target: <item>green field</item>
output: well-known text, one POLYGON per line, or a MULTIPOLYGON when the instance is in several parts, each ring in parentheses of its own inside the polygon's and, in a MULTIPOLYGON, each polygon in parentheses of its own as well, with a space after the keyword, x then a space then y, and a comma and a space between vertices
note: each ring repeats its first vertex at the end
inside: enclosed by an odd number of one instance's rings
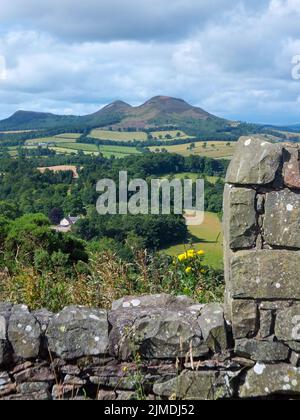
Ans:
POLYGON ((209 141, 207 142, 196 142, 195 144, 196 148, 190 149, 191 143, 171 146, 157 147, 152 147, 149 149, 153 152, 161 152, 163 149, 168 151, 170 153, 176 153, 185 156, 196 155, 218 159, 224 158, 225 159, 231 159, 235 151, 236 146, 236 142, 209 141))
POLYGON ((138 141, 146 141, 147 139, 147 134, 143 132, 125 132, 113 131, 97 129, 95 129, 91 131, 90 136, 91 137, 104 140, 121 141, 126 142, 137 140, 138 141))
MULTIPOLYGON (((141 131, 133 132, 129 132, 121 131, 123 132, 98 129, 91 130, 90 137, 91 137, 103 140, 120 141, 126 142, 135 141, 146 141, 148 138, 147 133, 141 131)), ((153 137, 154 140, 163 140, 165 141, 170 140, 180 139, 184 140, 188 138, 194 138, 191 136, 187 136, 186 133, 180 130, 167 130, 163 131, 154 131, 150 133, 153 137), (166 139, 166 136, 171 136, 173 139, 166 139), (180 137, 176 135, 180 133, 180 137)))
POLYGON ((201 226, 189 226, 189 244, 179 244, 164 250, 163 251, 169 255, 175 256, 185 252, 187 250, 192 248, 196 250, 205 250, 205 256, 204 260, 205 264, 218 269, 223 267, 223 248, 222 225, 220 220, 216 214, 212 213, 206 212, 204 221, 201 226))
POLYGON ((50 147, 50 149, 54 150, 58 153, 78 153, 81 149, 85 154, 96 155, 102 153, 104 157, 109 157, 114 156, 118 158, 124 157, 133 154, 137 154, 141 153, 134 147, 122 146, 118 146, 102 145, 98 146, 93 144, 75 143, 61 143, 54 147, 50 147))
POLYGON ((50 137, 49 137, 33 139, 28 140, 24 143, 28 146, 32 145, 36 145, 40 143, 55 143, 55 144, 67 142, 69 143, 76 142, 76 141, 80 136, 80 134, 76 133, 67 133, 59 135, 50 137))

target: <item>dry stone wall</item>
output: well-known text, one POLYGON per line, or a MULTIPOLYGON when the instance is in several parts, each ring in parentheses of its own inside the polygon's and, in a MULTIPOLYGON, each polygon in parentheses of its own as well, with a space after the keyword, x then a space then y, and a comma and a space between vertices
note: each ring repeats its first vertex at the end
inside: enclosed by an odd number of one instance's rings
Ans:
POLYGON ((228 170, 224 195, 225 270, 226 282, 226 318, 232 326, 235 354, 255 361, 257 366, 246 375, 244 386, 240 393, 240 397, 254 397, 278 393, 285 394, 299 394, 299 384, 300 332, 300 148, 295 144, 273 144, 261 138, 241 138, 235 155, 228 170))
POLYGON ((261 138, 241 138, 227 174, 224 196, 224 259, 226 283, 225 304, 201 305, 184 296, 157 295, 123 298, 113 303, 110 311, 80 307, 67 307, 56 315, 46 310, 30 311, 26 306, 0 302, 0 400, 89 399, 111 400, 144 399, 154 400, 183 399, 198 399, 299 398, 300 394, 300 163, 299 147, 289 144, 272 144, 261 138))

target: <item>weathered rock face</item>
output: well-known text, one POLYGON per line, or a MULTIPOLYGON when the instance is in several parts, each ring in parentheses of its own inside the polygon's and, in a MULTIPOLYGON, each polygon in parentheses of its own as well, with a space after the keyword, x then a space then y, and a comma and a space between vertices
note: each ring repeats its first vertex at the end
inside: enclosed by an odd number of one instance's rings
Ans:
POLYGON ((284 156, 283 174, 284 184, 288 187, 294 189, 300 189, 300 155, 299 150, 297 145, 293 147, 290 145, 287 147, 285 147, 284 156))
POLYGON ((0 367, 8 363, 10 359, 9 353, 9 349, 10 345, 9 344, 7 335, 8 323, 10 317, 12 306, 11 304, 5 303, 0 303, 0 367))
POLYGON ((263 139, 243 137, 239 140, 236 153, 229 167, 226 178, 226 182, 231 184, 256 185, 266 185, 274 181, 282 159, 282 147, 279 145, 273 144, 263 139))
POLYGON ((174 296, 162 293, 162 294, 137 296, 130 296, 124 297, 118 300, 113 302, 112 306, 112 310, 126 309, 163 308, 173 310, 179 310, 195 304, 195 303, 192 299, 185 296, 174 296))
POLYGON ((198 321, 201 329, 204 340, 206 344, 212 351, 216 353, 225 351, 228 347, 227 335, 227 331, 224 316, 224 311, 222 306, 218 304, 208 304, 202 309, 200 317, 198 321))
POLYGON ((40 348, 41 329, 39 324, 35 317, 31 314, 26 306, 22 305, 17 305, 12 308, 11 315, 9 320, 8 333, 8 338, 11 345, 16 356, 26 359, 32 359, 37 358, 39 354, 40 348))
POLYGON ((232 323, 234 335, 236 339, 245 338, 249 338, 254 337, 257 329, 258 311, 257 305, 254 301, 250 300, 234 300, 232 304, 232 323))
POLYGON ((65 359, 69 360, 85 356, 102 355, 106 354, 108 349, 108 323, 106 311, 76 307, 66 308, 54 317, 50 322, 47 333, 49 348, 52 352, 65 359))
POLYGON ((281 250, 261 250, 259 251, 245 251, 237 253, 231 260, 231 279, 230 277, 231 296, 236 299, 245 298, 270 300, 275 299, 300 299, 300 288, 298 283, 300 276, 300 252, 281 250))
POLYGON ((236 341, 235 349, 235 353, 239 356, 245 357, 250 359, 254 361, 266 362, 270 362, 287 361, 290 351, 288 347, 283 344, 279 342, 265 341, 245 339, 236 341))
MULTIPOLYGON (((110 333, 110 354, 116 356, 123 361, 133 357, 137 352, 147 359, 155 358, 160 359, 175 359, 178 357, 186 357, 187 354, 191 354, 195 357, 206 356, 209 352, 209 348, 204 342, 200 325, 202 316, 201 312, 203 305, 194 305, 175 310, 149 307, 139 309, 135 308, 124 310, 117 310, 109 312, 109 320, 113 327, 110 333)), ((212 323, 211 328, 207 327, 207 332, 221 326, 212 323)), ((224 330, 224 316, 222 308, 219 306, 215 309, 220 311, 223 318, 223 332, 224 330)), ((187 299, 186 304, 194 303, 187 299)))
POLYGON ((199 372, 185 371, 178 377, 162 383, 158 383, 154 385, 154 393, 159 396, 168 398, 173 397, 173 399, 188 400, 190 399, 195 400, 214 400, 214 385, 217 379, 217 373, 213 371, 209 372, 199 372))
POLYGON ((300 249, 300 191, 298 194, 287 189, 280 191, 274 191, 267 194, 266 195, 264 231, 264 238, 269 245, 288 248, 296 248, 300 249))
POLYGON ((284 394, 291 395, 300 393, 300 370, 288 364, 268 365, 257 363, 254 368, 247 373, 245 383, 241 388, 239 394, 241 398, 247 398, 264 397, 279 394, 284 394))
POLYGON ((255 203, 256 193, 254 189, 238 188, 227 185, 225 188, 224 197, 224 206, 226 209, 226 218, 227 216, 226 225, 228 230, 225 234, 229 244, 232 249, 237 249, 250 248, 254 246, 256 242, 257 228, 257 222, 255 208, 255 203))
POLYGON ((278 311, 277 314, 275 328, 275 334, 278 340, 281 340, 286 342, 291 341, 299 341, 299 347, 300 345, 300 304, 298 303, 293 305, 287 309, 278 311))

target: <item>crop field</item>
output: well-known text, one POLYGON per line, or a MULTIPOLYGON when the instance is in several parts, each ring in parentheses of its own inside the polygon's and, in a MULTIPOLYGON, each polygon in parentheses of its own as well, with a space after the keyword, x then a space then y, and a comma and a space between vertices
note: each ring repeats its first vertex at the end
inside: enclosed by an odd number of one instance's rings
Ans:
POLYGON ((80 137, 80 134, 76 133, 67 133, 59 135, 50 137, 49 137, 33 139, 28 140, 24 143, 28 146, 33 145, 37 145, 41 143, 55 143, 55 144, 67 142, 70 143, 75 143, 78 138, 80 137))
POLYGON ((125 132, 113 131, 97 129, 95 129, 91 131, 90 136, 91 137, 104 140, 119 141, 129 142, 134 140, 141 141, 146 141, 147 139, 147 134, 143 132, 125 132))
POLYGON ((199 142, 195 143, 195 148, 191 148, 191 143, 172 146, 156 147, 152 147, 149 149, 153 152, 161 152, 163 149, 168 151, 170 153, 175 153, 183 155, 183 156, 196 155, 218 159, 231 159, 235 151, 236 146, 236 142, 209 141, 207 142, 199 142))
POLYGON ((133 154, 137 154, 141 153, 134 147, 123 146, 103 145, 98 146, 93 144, 75 143, 61 143, 54 147, 50 147, 50 149, 54 150, 58 153, 68 153, 66 154, 78 153, 78 151, 82 151, 86 154, 93 155, 98 155, 100 151, 104 157, 109 157, 114 156, 118 158, 124 157, 133 154))
MULTIPOLYGON (((135 141, 145 141, 149 138, 146 133, 141 131, 133 132, 129 132, 121 131, 123 132, 98 129, 91 130, 90 137, 91 137, 103 140, 120 141, 126 142, 135 141)), ((188 138, 194 138, 191 136, 187 136, 186 133, 180 130, 166 130, 164 131, 154 131, 150 133, 154 140, 161 140, 166 141, 170 140, 180 139, 184 140, 188 138), (171 136, 171 139, 165 137, 167 136, 171 136)))
POLYGON ((204 263, 217 269, 223 268, 223 246, 222 225, 218 216, 213 213, 206 212, 203 224, 199 226, 189 226, 189 244, 179 244, 163 250, 167 255, 175 256, 185 252, 187 250, 192 248, 196 250, 204 250, 205 252, 204 263))

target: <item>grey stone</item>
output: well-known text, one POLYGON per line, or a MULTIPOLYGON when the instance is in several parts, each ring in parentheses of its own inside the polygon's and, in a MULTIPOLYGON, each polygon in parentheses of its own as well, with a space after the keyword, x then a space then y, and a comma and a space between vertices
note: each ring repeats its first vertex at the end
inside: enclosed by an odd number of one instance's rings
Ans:
POLYGON ((58 314, 51 320, 46 334, 48 341, 50 350, 54 353, 66 360, 70 360, 86 356, 106 355, 108 348, 108 323, 106 311, 73 306, 66 308, 58 314))
POLYGON ((256 209, 258 213, 259 214, 261 215, 265 213, 265 195, 261 194, 260 194, 257 195, 256 204, 256 209))
POLYGON ((300 151, 298 145, 288 145, 290 146, 285 146, 284 151, 283 177, 285 185, 293 189, 300 189, 300 151))
POLYGON ((260 251, 240 251, 231 261, 231 272, 230 276, 231 288, 231 293, 233 298, 246 298, 272 300, 273 299, 300 299, 300 293, 299 281, 300 277, 300 252, 281 250, 262 250, 260 251))
POLYGON ((39 392, 28 394, 18 394, 10 395, 7 397, 2 398, 2 400, 15 401, 46 401, 51 400, 51 396, 49 392, 47 392, 41 391, 43 392, 39 392))
POLYGON ((52 318, 53 318, 54 314, 46 309, 42 309, 34 311, 33 310, 32 314, 37 320, 40 323, 41 329, 42 332, 45 333, 52 318))
POLYGON ((227 185, 226 184, 224 194, 224 220, 226 228, 225 234, 227 237, 227 241, 231 249, 241 249, 250 248, 254 246, 256 242, 257 230, 257 223, 255 209, 255 199, 256 193, 254 190, 246 188, 237 188, 227 185))
POLYGON ((13 305, 9 303, 0 303, 0 367, 6 365, 10 362, 12 354, 11 349, 11 347, 8 341, 7 332, 8 328, 8 324, 11 312, 13 305))
POLYGON ((300 342, 294 341, 286 341, 285 344, 293 351, 300 353, 300 342))
POLYGON ((262 310, 261 312, 260 310, 260 322, 259 337, 263 339, 267 338, 274 334, 273 329, 274 325, 274 316, 272 311, 266 311, 262 310))
POLYGON ((17 386, 17 392, 23 394, 30 394, 38 392, 48 392, 50 387, 48 383, 40 382, 24 382, 26 383, 22 383, 17 386))
POLYGON ((87 381, 76 376, 72 375, 66 375, 63 382, 64 385, 72 385, 78 387, 86 385, 87 381))
POLYGON ((263 341, 252 339, 243 339, 241 340, 237 340, 235 344, 235 353, 239 356, 243 357, 247 357, 254 361, 267 362, 286 361, 289 356, 289 348, 283 344, 278 342, 267 341, 263 341))
POLYGON ((174 311, 157 308, 153 310, 149 310, 111 311, 109 315, 109 321, 113 324, 113 328, 110 334, 110 352, 122 360, 127 360, 134 357, 135 353, 140 353, 144 358, 149 359, 155 358, 160 359, 173 359, 179 357, 185 357, 191 351, 194 357, 201 357, 209 352, 208 348, 203 343, 201 330, 197 322, 198 316, 198 310, 188 310, 174 311))
POLYGON ((264 224, 264 236, 265 240, 269 245, 274 246, 290 248, 300 248, 300 192, 296 193, 286 189, 281 191, 274 191, 266 194, 265 217, 264 224))
POLYGON ((290 357, 290 362, 293 366, 298 367, 300 366, 300 354, 293 351, 292 350, 290 357))
POLYGON ((12 309, 8 327, 8 338, 11 345, 16 356, 20 357, 24 359, 33 359, 38 357, 40 348, 41 340, 41 329, 39 324, 35 317, 31 314, 26 306, 22 305, 16 305, 12 309))
POLYGON ((192 306, 196 303, 194 300, 186 296, 174 296, 163 293, 161 294, 152 295, 132 296, 127 296, 113 302, 112 306, 112 310, 126 309, 151 308, 161 308, 173 310, 177 310, 192 306))
POLYGON ((47 383, 52 384, 57 380, 54 370, 47 367, 41 366, 34 366, 36 367, 29 368, 14 374, 14 379, 17 385, 18 385, 25 382, 43 382, 47 383))
POLYGON ((81 387, 79 385, 79 387, 72 385, 58 384, 60 385, 54 385, 52 389, 52 399, 55 400, 70 400, 74 399, 79 396, 80 396, 81 387))
POLYGON ((285 394, 291 395, 300 394, 300 369, 287 364, 278 364, 266 365, 262 363, 257 363, 254 368, 247 373, 245 383, 241 386, 239 394, 241 398, 254 398, 285 394))
POLYGON ((277 314, 275 326, 275 334, 278 340, 285 341, 300 341, 300 304, 295 304, 286 310, 278 311, 277 314))
POLYGON ((226 322, 225 323, 223 305, 213 303, 205 305, 198 320, 199 325, 201 329, 203 338, 207 346, 214 352, 222 352, 226 350, 228 346, 226 322))
POLYGON ((115 400, 117 399, 117 395, 116 395, 115 391, 101 390, 98 392, 97 399, 99 401, 110 401, 115 400))
POLYGON ((185 370, 176 378, 174 378, 165 382, 156 382, 153 387, 154 394, 165 398, 183 400, 214 400, 228 398, 234 394, 231 385, 232 378, 236 376, 236 374, 229 372, 223 372, 219 378, 217 371, 193 371, 185 370))
POLYGON ((292 301, 264 301, 260 303, 259 308, 261 310, 272 311, 283 310, 287 309, 292 306, 294 302, 292 301))
POLYGON ((256 331, 258 314, 257 305, 254 301, 250 300, 234 300, 232 303, 232 327, 234 336, 236 339, 243 338, 250 338, 254 336, 256 331))
POLYGON ((274 181, 282 159, 282 148, 280 145, 270 143, 264 139, 246 137, 242 137, 238 143, 237 149, 228 169, 226 178, 226 182, 234 184, 257 185, 265 185, 273 182, 274 181))

